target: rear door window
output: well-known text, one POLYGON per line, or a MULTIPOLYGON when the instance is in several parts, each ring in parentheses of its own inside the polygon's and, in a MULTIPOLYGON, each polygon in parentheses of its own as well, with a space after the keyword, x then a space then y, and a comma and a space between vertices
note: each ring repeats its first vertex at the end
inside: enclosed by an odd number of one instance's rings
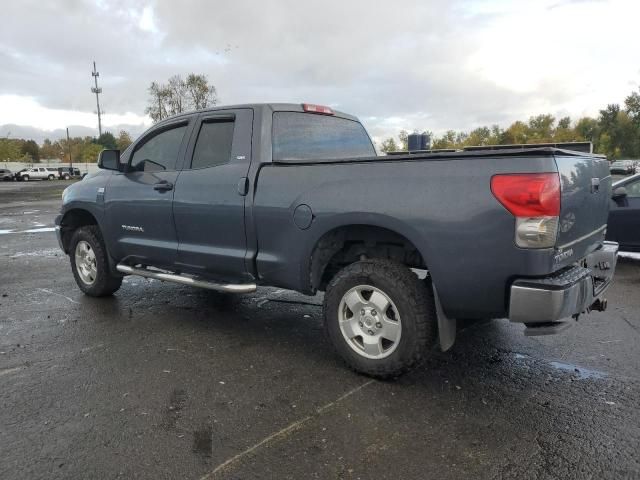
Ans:
POLYGON ((220 121, 215 120, 202 122, 195 146, 191 164, 191 169, 206 168, 224 164, 230 161, 233 140, 234 128, 234 120, 226 120, 220 121))
POLYGON ((375 151, 372 143, 364 128, 359 122, 333 116, 296 112, 274 112, 273 119, 272 140, 273 144, 273 157, 274 161, 352 158, 375 156, 375 151))

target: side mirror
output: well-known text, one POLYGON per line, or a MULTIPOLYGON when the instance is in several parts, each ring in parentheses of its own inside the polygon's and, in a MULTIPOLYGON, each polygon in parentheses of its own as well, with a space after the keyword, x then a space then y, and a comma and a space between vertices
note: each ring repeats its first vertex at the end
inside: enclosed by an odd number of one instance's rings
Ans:
POLYGON ((612 199, 616 200, 617 199, 621 199, 627 196, 627 192, 625 187, 619 187, 614 190, 612 195, 612 199))
POLYGON ((120 151, 116 149, 109 150, 102 150, 99 155, 98 160, 98 167, 102 169, 119 171, 120 167, 120 151))

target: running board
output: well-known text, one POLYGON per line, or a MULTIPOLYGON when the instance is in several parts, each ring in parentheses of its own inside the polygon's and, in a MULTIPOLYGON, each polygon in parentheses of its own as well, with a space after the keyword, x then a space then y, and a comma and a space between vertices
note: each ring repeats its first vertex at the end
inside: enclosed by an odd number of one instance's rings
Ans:
POLYGON ((187 276, 150 270, 146 268, 137 268, 122 264, 116 266, 117 271, 125 274, 134 275, 165 281, 196 287, 219 291, 237 293, 250 293, 256 291, 257 287, 256 284, 223 284, 197 279, 187 276))

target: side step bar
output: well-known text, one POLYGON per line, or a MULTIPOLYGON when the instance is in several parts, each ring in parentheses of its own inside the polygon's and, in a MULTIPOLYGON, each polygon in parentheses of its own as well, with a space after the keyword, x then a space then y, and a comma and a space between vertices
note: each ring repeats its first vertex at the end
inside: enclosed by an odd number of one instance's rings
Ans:
POLYGON ((162 272, 158 271, 150 270, 146 268, 137 268, 122 264, 116 266, 117 271, 125 274, 134 275, 165 281, 202 288, 219 291, 235 293, 250 293, 256 291, 257 285, 253 283, 251 284, 222 284, 193 278, 188 276, 162 272))

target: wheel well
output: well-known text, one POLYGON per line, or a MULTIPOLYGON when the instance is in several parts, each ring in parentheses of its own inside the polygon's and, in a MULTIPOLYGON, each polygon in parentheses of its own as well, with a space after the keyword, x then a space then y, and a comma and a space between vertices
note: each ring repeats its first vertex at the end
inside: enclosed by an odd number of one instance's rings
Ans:
POLYGON ((79 227, 90 225, 98 225, 98 223, 94 216, 86 210, 78 209, 73 209, 65 214, 61 222, 61 237, 65 253, 68 253, 70 240, 73 233, 79 227))
POLYGON ((426 265, 422 256, 414 244, 405 237, 391 230, 381 227, 365 225, 352 225, 337 228, 323 235, 317 243, 313 251, 311 259, 310 281, 312 290, 323 290, 335 274, 344 267, 363 258, 380 258, 393 260, 412 268, 426 269, 426 265))

